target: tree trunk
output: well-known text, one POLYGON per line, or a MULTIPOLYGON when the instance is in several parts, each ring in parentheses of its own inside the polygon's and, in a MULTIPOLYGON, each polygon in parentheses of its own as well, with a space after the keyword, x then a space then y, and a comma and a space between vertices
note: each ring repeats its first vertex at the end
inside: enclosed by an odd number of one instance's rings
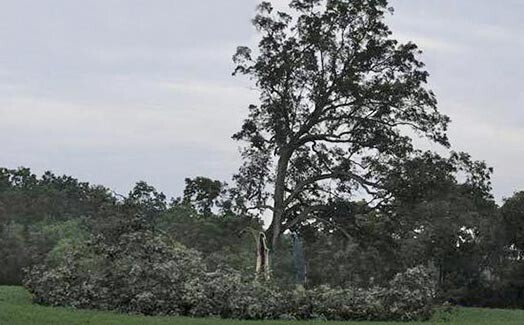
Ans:
POLYGON ((265 234, 261 232, 258 234, 257 247, 256 273, 255 278, 259 280, 261 276, 264 280, 269 280, 270 275, 269 254, 269 250, 267 247, 265 234))
POLYGON ((271 248, 274 253, 276 251, 281 232, 282 231, 281 226, 282 219, 284 212, 285 181, 287 172, 290 155, 287 150, 281 150, 279 159, 278 161, 274 192, 274 205, 273 216, 270 228, 269 227, 271 238, 271 248))

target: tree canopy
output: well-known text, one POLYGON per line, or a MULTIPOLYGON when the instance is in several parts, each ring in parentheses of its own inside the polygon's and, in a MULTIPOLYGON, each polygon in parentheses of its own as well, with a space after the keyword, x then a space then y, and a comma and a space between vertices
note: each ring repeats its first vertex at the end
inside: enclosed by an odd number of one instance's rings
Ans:
POLYGON ((376 174, 383 166, 414 153, 413 133, 445 146, 449 145, 446 133, 449 118, 438 111, 435 96, 427 87, 428 74, 419 58, 421 52, 414 43, 398 43, 383 19, 391 11, 386 0, 292 0, 287 11, 276 11, 270 2, 262 2, 253 23, 261 38, 256 50, 240 46, 233 58, 236 65, 235 74, 243 74, 253 79, 260 93, 260 104, 249 106, 249 114, 241 129, 233 137, 246 143, 242 155, 244 163, 235 179, 246 194, 246 209, 272 210, 271 235, 274 248, 281 233, 295 224, 313 216, 313 212, 324 209, 327 197, 361 195, 382 201, 388 196, 376 174))

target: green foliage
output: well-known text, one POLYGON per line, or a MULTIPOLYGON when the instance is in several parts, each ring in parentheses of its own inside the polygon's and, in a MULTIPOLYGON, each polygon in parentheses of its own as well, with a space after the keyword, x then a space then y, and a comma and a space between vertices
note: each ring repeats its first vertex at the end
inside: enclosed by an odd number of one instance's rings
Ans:
POLYGON ((392 196, 382 209, 391 216, 392 226, 389 230, 395 234, 398 250, 394 255, 407 267, 420 264, 433 265, 437 268, 439 290, 442 297, 457 288, 478 285, 484 271, 497 263, 494 259, 498 249, 495 245, 495 230, 497 226, 497 207, 491 195, 490 179, 492 171, 484 162, 473 161, 470 156, 464 153, 453 153, 447 158, 431 152, 416 152, 408 157, 392 163, 390 168, 379 167, 376 171, 387 185, 392 196))
POLYGON ((0 168, 0 223, 14 221, 20 224, 29 225, 41 220, 55 220, 62 221, 83 216, 93 216, 103 205, 114 203, 114 199, 108 189, 98 186, 93 186, 69 176, 58 176, 50 172, 46 172, 39 178, 27 168, 21 168, 15 170, 0 168))
POLYGON ((524 191, 514 193, 512 197, 505 199, 503 206, 501 208, 501 212, 504 223, 504 228, 507 246, 512 246, 513 244, 515 250, 524 250, 524 191))
POLYGON ((524 243, 523 239, 524 221, 524 192, 517 192, 512 196, 505 199, 504 203, 495 217, 491 240, 482 247, 481 253, 489 253, 489 268, 485 268, 481 281, 474 282, 456 289, 453 293, 453 297, 458 303, 468 306, 482 306, 502 308, 524 308, 524 255, 523 251, 524 243))
POLYGON ((155 228, 164 232, 177 241, 188 247, 200 251, 208 269, 213 270, 218 266, 227 266, 242 270, 250 275, 254 274, 255 264, 254 254, 256 245, 250 234, 245 229, 263 230, 260 220, 254 218, 229 214, 217 215, 202 215, 192 207, 185 204, 176 204, 154 221, 155 228))
POLYGON ((182 203, 192 206, 197 210, 199 214, 206 216, 212 215, 213 208, 223 208, 228 206, 228 202, 225 202, 220 198, 225 195, 227 184, 222 182, 204 177, 197 177, 193 179, 187 178, 185 180, 186 185, 183 194, 182 203))
POLYGON ((3 263, 0 269, 0 284, 21 284, 22 268, 38 263, 54 246, 60 239, 75 238, 79 241, 83 236, 78 236, 80 231, 79 224, 114 206, 115 200, 108 190, 100 186, 93 186, 68 176, 58 176, 50 172, 46 172, 39 177, 32 173, 29 168, 10 169, 0 168, 0 255, 3 263))
POLYGON ((22 268, 30 264, 33 245, 27 242, 28 234, 27 227, 14 223, 7 223, 0 226, 0 256, 2 256, 2 266, 0 269, 0 283, 5 284, 17 284, 21 282, 21 272, 22 268))
POLYGON ((166 211, 167 208, 166 197, 162 192, 159 192, 152 186, 143 181, 137 182, 124 201, 125 205, 129 207, 134 208, 144 215, 151 219, 166 211))
POLYGON ((67 221, 45 220, 36 222, 32 225, 23 225, 15 222, 11 222, 0 227, 0 254, 3 254, 3 260, 4 264, 0 270, 0 281, 7 283, 16 284, 21 282, 23 274, 22 269, 33 264, 40 262, 50 253, 50 259, 60 256, 64 246, 72 245, 82 243, 87 236, 87 233, 81 219, 73 219, 67 221))
POLYGON ((353 286, 366 287, 376 285, 383 285, 397 273, 406 269, 399 255, 400 242, 394 235, 397 229, 394 219, 386 214, 378 213, 363 202, 354 202, 339 200, 334 200, 329 203, 329 208, 323 211, 315 221, 298 228, 305 245, 305 252, 308 262, 308 284, 313 285, 328 284, 332 286, 348 287, 353 286))

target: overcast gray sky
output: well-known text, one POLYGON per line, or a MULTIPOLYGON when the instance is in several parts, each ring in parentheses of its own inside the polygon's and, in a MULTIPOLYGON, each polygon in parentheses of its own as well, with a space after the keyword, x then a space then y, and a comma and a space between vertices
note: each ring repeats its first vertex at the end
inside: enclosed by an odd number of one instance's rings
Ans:
MULTIPOLYGON (((27 166, 39 173, 45 170, 68 174, 89 182, 105 185, 125 194, 137 180, 145 180, 170 196, 178 196, 182 191, 184 178, 201 175, 228 181, 239 165, 238 144, 230 139, 247 113, 246 106, 257 99, 247 80, 231 77, 231 57, 237 45, 253 45, 257 35, 249 24, 258 1, 252 0, 0 0, 0 138, 2 142, 0 166, 10 167, 27 166)), ((431 86, 438 96, 440 110, 453 118, 449 134, 454 149, 467 151, 495 168, 493 183, 495 196, 499 200, 524 187, 524 118, 523 101, 524 1, 457 0, 392 0, 396 13, 388 19, 397 39, 414 41, 425 51, 423 58, 431 75, 431 86)))

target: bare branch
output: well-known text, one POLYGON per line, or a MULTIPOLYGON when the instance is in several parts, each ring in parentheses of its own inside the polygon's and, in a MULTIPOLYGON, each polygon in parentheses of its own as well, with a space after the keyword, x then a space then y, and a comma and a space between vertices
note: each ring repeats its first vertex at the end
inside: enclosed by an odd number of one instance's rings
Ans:
POLYGON ((377 193, 372 191, 367 187, 377 187, 378 184, 370 181, 356 174, 349 172, 345 171, 343 172, 336 172, 324 174, 317 175, 309 178, 301 182, 296 185, 294 190, 284 202, 284 206, 286 206, 290 203, 301 193, 305 190, 307 186, 322 180, 331 179, 352 179, 358 182, 368 193, 373 195, 377 193))
POLYGON ((322 222, 327 223, 334 227, 338 230, 349 240, 353 239, 352 238, 352 237, 345 229, 334 222, 323 218, 316 216, 314 218, 322 222))
POLYGON ((325 208, 325 206, 323 205, 315 205, 313 206, 309 206, 304 209, 300 214, 300 215, 294 218, 290 221, 285 223, 283 227, 283 229, 287 229, 286 230, 290 229, 295 226, 299 223, 303 221, 307 220, 311 213, 315 211, 319 211, 325 208))
POLYGON ((272 210, 274 210, 273 206, 267 205, 255 205, 257 206, 246 207, 246 210, 261 210, 266 209, 274 211, 272 210))

